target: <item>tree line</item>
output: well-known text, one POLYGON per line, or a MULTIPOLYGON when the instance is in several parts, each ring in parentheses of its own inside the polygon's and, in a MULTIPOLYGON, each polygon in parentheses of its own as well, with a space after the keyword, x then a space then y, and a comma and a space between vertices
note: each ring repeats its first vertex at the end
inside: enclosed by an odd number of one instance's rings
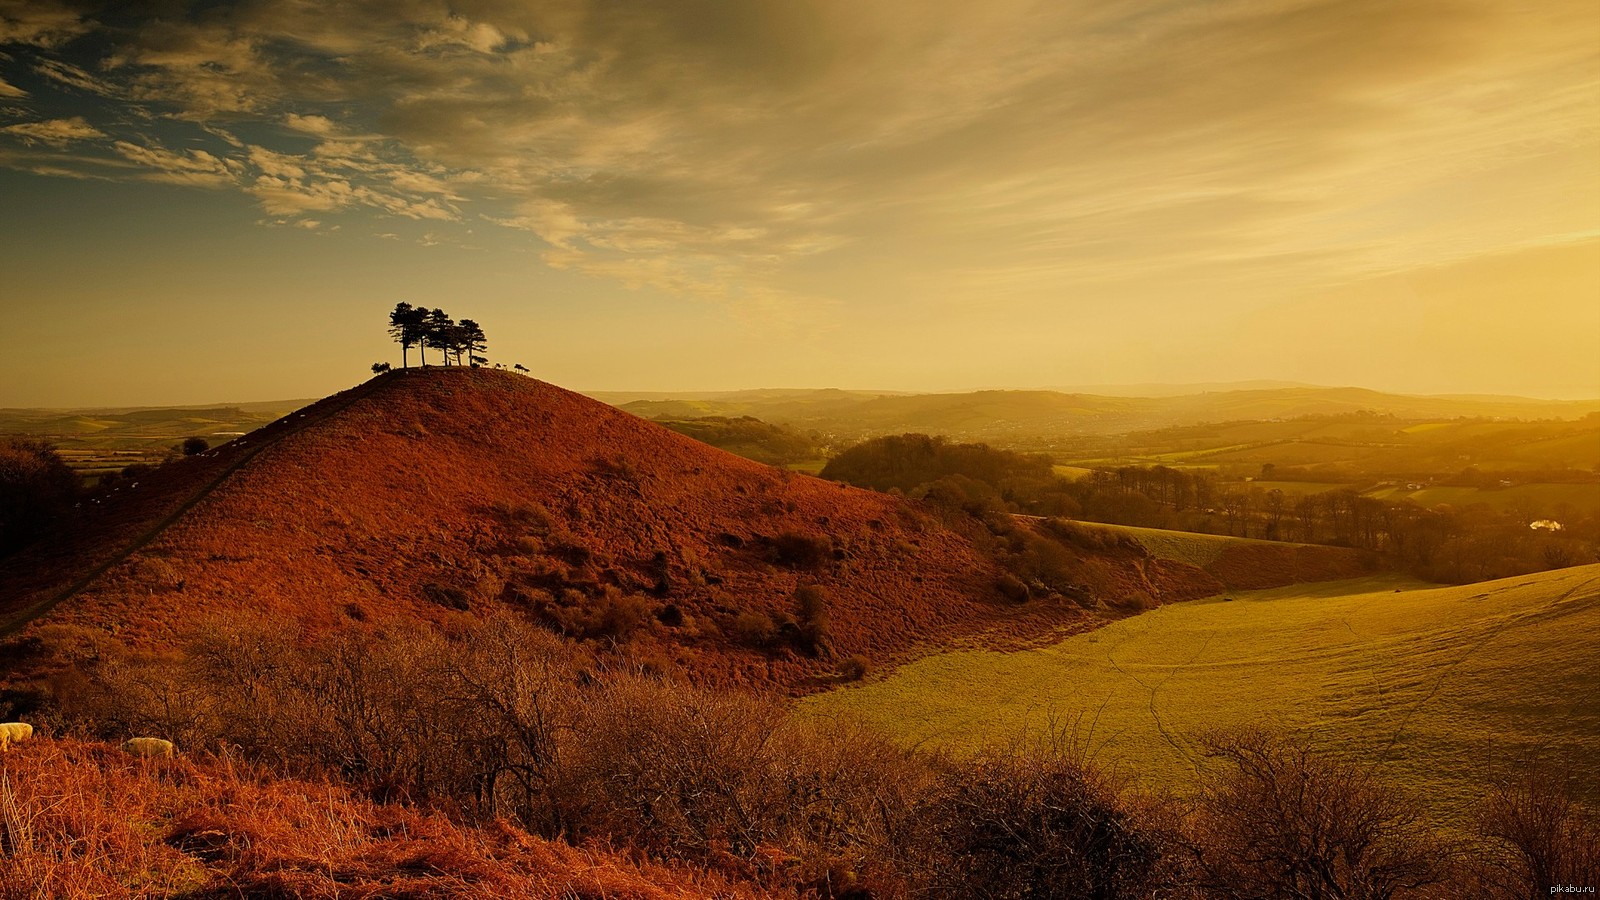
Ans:
MULTIPOLYGON (((479 366, 487 363, 487 339, 482 325, 471 319, 456 321, 441 308, 426 308, 399 301, 389 315, 389 335, 402 346, 402 365, 409 368, 409 349, 417 346, 422 365, 427 366, 426 350, 430 348, 439 351, 446 365, 464 365, 479 366)), ((383 363, 374 366, 375 371, 388 369, 383 363)))
POLYGON ((1213 472, 1157 466, 1098 467, 1074 482, 1054 475, 1048 457, 1016 453, 979 444, 955 444, 933 436, 910 434, 872 439, 840 453, 822 470, 822 477, 966 508, 995 504, 1009 512, 1137 526, 1359 548, 1385 554, 1391 566, 1433 581, 1461 583, 1513 576, 1600 560, 1600 515, 1568 506, 1557 511, 1565 527, 1558 533, 1530 531, 1526 510, 1500 510, 1485 505, 1423 507, 1409 500, 1370 497, 1348 488, 1297 495, 1222 482, 1213 472))

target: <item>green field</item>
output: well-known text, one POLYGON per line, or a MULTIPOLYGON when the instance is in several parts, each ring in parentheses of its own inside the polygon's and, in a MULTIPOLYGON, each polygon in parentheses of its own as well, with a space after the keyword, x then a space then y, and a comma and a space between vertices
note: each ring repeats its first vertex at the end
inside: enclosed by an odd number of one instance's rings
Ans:
POLYGON ((802 707, 816 714, 853 716, 909 742, 968 749, 1058 722, 1080 721, 1102 764, 1115 765, 1143 781, 1182 789, 1190 782, 1198 756, 1196 736, 1208 728, 1262 723, 1298 732, 1318 746, 1366 762, 1417 792, 1440 821, 1456 822, 1482 793, 1478 787, 1490 767, 1536 747, 1560 752, 1579 765, 1582 790, 1591 801, 1600 800, 1600 697, 1600 564, 1466 586, 1439 588, 1388 576, 1236 594, 1234 603, 1217 598, 1162 607, 1045 648, 1011 653, 971 650, 941 653, 904 666, 881 680, 808 698, 802 707))

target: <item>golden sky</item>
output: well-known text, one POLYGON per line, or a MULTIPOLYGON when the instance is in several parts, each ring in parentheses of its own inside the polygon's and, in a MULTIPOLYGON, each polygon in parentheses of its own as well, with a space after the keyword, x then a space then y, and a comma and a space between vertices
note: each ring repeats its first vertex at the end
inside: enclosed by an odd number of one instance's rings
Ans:
POLYGON ((930 390, 1105 383, 1278 379, 1415 392, 1600 397, 1600 8, 1591 0, 1050 0, 873 0, 458 0, 158 2, 143 4, 0 0, 0 301, 5 314, 0 406, 171 403, 322 395, 354 382, 374 359, 399 357, 381 330, 395 300, 442 307, 485 324, 493 357, 583 389, 712 389, 785 385, 930 390))

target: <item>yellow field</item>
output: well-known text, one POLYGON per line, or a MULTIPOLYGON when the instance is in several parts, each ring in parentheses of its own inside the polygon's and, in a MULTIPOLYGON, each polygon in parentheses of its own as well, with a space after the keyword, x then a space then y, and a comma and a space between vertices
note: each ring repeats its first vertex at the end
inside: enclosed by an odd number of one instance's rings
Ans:
POLYGON ((1079 717, 1102 764, 1115 764, 1142 780, 1183 790, 1194 771, 1197 734, 1210 727, 1260 723, 1300 732, 1318 746, 1376 765, 1381 772, 1415 789, 1440 821, 1456 821, 1480 794, 1479 784, 1491 766, 1532 748, 1560 751, 1578 765, 1588 799, 1600 798, 1600 678, 1600 564, 1466 586, 1437 588, 1388 576, 1237 594, 1234 603, 1217 598, 1159 608, 1046 648, 1012 653, 973 650, 942 653, 905 666, 878 681, 809 698, 801 706, 817 715, 853 715, 908 742, 964 749, 1079 717))

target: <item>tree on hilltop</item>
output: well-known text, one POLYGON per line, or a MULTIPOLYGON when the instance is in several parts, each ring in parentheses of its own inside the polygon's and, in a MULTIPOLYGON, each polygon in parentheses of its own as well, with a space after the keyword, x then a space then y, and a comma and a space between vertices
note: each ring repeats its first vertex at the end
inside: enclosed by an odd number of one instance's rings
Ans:
POLYGON ((457 324, 441 307, 425 311, 425 319, 423 343, 440 351, 446 365, 450 365, 451 354, 455 345, 457 324))
POLYGON ((462 319, 458 326, 460 345, 460 351, 465 353, 469 364, 475 366, 484 364, 488 362, 486 355, 487 341, 485 333, 481 325, 472 319, 462 319))
MULTIPOLYGON (((389 333, 403 348, 403 365, 407 365, 405 352, 413 345, 418 346, 423 366, 427 366, 426 349, 431 348, 439 350, 445 365, 480 365, 488 363, 486 356, 487 340, 484 330, 480 324, 471 319, 464 319, 458 323, 441 308, 414 307, 402 301, 391 313, 389 333)), ((380 371, 375 363, 373 372, 380 371)))
POLYGON ((389 333, 402 347, 403 367, 408 367, 408 351, 411 346, 422 344, 425 335, 426 318, 429 311, 424 308, 415 307, 405 302, 398 302, 390 315, 389 333))

